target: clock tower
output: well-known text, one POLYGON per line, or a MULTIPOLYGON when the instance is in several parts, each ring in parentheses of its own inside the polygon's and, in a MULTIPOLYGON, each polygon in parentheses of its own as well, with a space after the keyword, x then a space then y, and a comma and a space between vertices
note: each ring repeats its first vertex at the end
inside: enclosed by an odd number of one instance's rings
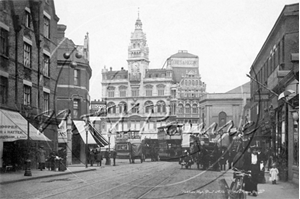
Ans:
POLYGON ((147 34, 143 33, 142 27, 142 23, 140 19, 138 13, 138 18, 136 21, 135 25, 135 29, 133 33, 131 33, 131 37, 130 42, 128 49, 128 61, 127 59, 128 64, 128 68, 129 76, 134 77, 139 77, 139 79, 144 78, 145 76, 145 70, 148 69, 149 63, 149 50, 147 44, 146 35, 147 34))

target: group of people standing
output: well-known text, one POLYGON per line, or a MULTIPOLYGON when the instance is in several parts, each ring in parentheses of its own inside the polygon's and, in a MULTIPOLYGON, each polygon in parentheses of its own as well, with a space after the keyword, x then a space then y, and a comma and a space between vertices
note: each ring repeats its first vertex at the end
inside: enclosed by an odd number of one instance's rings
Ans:
POLYGON ((113 160, 113 166, 116 166, 116 162, 117 152, 115 150, 111 150, 111 152, 108 148, 103 154, 99 149, 95 148, 94 148, 89 152, 88 157, 88 159, 91 166, 93 166, 95 162, 96 163, 98 167, 99 165, 101 168, 102 164, 102 161, 104 157, 105 159, 105 165, 110 165, 111 163, 110 158, 114 159, 113 160))

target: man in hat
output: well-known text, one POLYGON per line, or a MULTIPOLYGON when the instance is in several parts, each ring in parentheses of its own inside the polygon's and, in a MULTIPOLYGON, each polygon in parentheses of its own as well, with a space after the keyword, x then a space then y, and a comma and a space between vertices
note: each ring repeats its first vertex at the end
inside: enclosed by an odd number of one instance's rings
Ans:
POLYGON ((44 147, 45 146, 41 145, 38 150, 38 156, 39 168, 42 172, 43 169, 45 169, 46 153, 45 149, 44 151, 44 147))
POLYGON ((258 185, 258 177, 260 170, 260 163, 261 161, 259 156, 257 152, 257 147, 255 146, 251 146, 250 149, 251 153, 248 153, 244 155, 244 169, 247 171, 251 171, 251 176, 249 179, 246 175, 245 178, 245 191, 247 191, 249 196, 250 195, 257 196, 258 194, 257 183, 258 185))

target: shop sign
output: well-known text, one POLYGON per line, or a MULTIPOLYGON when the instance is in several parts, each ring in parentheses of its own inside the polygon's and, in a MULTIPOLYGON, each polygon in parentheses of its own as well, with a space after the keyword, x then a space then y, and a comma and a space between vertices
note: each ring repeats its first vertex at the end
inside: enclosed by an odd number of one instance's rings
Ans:
POLYGON ((269 94, 262 94, 262 92, 259 96, 259 94, 255 94, 254 97, 254 101, 258 102, 259 101, 269 101, 269 94))

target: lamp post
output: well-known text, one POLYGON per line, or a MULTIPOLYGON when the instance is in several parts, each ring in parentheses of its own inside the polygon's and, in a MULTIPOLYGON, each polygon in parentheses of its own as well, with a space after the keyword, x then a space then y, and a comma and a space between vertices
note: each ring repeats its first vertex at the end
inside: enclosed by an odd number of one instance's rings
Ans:
MULTIPOLYGON (((109 147, 109 156, 110 154, 110 142, 111 132, 109 130, 107 137, 108 135, 109 147)), ((108 165, 112 164, 110 162, 110 158, 108 158, 108 165)))
POLYGON ((86 168, 88 168, 88 157, 89 153, 88 142, 88 138, 89 124, 89 118, 87 115, 84 119, 85 123, 86 138, 86 145, 85 149, 86 157, 86 168))
MULTIPOLYGON (((28 149, 27 154, 27 159, 25 161, 25 171, 24 176, 32 176, 31 170, 30 166, 31 168, 30 152, 29 143, 30 145, 30 127, 28 119, 27 120, 27 151, 28 149)), ((29 116, 28 112, 27 115, 28 116, 29 116)))
POLYGON ((71 165, 72 163, 72 132, 71 134, 72 127, 71 112, 72 111, 68 110, 68 114, 66 119, 67 135, 67 165, 71 165))

